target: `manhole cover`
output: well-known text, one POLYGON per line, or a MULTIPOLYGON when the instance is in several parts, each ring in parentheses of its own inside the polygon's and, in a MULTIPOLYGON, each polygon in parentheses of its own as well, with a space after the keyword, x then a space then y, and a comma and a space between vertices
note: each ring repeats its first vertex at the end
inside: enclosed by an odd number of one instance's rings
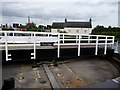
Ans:
POLYGON ((41 84, 45 84, 47 82, 45 81, 40 81, 41 84))

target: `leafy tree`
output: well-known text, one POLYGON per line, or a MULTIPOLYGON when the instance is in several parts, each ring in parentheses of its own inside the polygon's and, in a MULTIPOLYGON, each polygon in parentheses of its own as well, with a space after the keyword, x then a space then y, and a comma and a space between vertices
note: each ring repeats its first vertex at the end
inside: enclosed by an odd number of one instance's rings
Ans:
POLYGON ((60 31, 60 33, 68 33, 65 31, 60 31))
POLYGON ((108 35, 115 36, 116 41, 117 40, 120 40, 120 28, 116 27, 112 27, 110 26, 107 28, 103 26, 98 26, 100 25, 96 26, 92 31, 92 34, 99 35, 108 35))
POLYGON ((28 30, 36 28, 36 24, 33 22, 31 23, 26 23, 27 29, 28 30))

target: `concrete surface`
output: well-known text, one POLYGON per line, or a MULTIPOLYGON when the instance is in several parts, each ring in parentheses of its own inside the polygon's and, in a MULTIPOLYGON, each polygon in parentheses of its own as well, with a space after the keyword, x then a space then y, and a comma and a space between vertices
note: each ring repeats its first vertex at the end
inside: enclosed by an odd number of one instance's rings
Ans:
POLYGON ((16 65, 18 64, 14 65, 16 64, 12 65, 3 66, 3 74, 2 72, 3 77, 2 78, 3 80, 6 79, 13 77, 15 78, 15 88, 51 88, 51 86, 47 77, 43 68, 44 67, 34 68, 34 69, 32 68, 33 64, 29 64, 25 65, 24 64, 16 65))
POLYGON ((88 59, 84 59, 78 60, 78 58, 71 60, 71 62, 69 63, 61 64, 60 63, 58 67, 54 67, 52 66, 50 67, 56 78, 62 88, 71 88, 83 86, 90 85, 105 81, 110 79, 115 78, 118 76, 118 70, 110 63, 106 60, 104 59, 94 58, 88 59))
MULTIPOLYGON (((117 69, 110 63, 107 60, 98 58, 92 58, 84 59, 76 58, 74 59, 70 59, 58 61, 58 66, 56 67, 51 64, 48 64, 48 65, 54 76, 56 80, 61 88, 78 88, 76 87, 91 85, 106 81, 108 80, 113 79, 119 76, 119 73, 117 69)), ((51 88, 51 84, 42 66, 33 69, 32 66, 35 64, 21 64, 17 62, 14 64, 9 64, 3 65, 2 72, 3 77, 2 78, 3 80, 8 78, 13 77, 15 78, 15 87, 18 88, 51 88)))

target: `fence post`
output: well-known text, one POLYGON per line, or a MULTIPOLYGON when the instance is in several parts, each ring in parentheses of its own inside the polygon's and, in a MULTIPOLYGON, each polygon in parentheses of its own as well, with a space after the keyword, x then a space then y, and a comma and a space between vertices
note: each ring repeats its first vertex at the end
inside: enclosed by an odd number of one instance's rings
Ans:
POLYGON ((104 53, 106 56, 107 48, 107 38, 106 36, 105 45, 104 53))
POLYGON ((80 47, 81 39, 81 35, 79 35, 79 39, 78 48, 78 56, 80 56, 80 47))
POLYGON ((60 34, 58 34, 58 56, 57 56, 59 59, 60 55, 60 34))
POLYGON ((96 39, 96 44, 95 55, 97 55, 98 51, 98 35, 96 39))

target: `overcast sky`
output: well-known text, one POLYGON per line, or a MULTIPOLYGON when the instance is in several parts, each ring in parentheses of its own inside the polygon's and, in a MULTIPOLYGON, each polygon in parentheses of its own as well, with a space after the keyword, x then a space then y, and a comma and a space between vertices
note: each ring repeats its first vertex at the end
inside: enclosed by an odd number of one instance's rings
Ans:
POLYGON ((69 0, 60 0, 62 1, 52 0, 32 0, 26 1, 26 2, 22 0, 17 0, 17 2, 13 2, 13 0, 5 0, 7 1, 2 1, 2 24, 8 23, 8 25, 9 25, 15 22, 25 24, 27 23, 27 17, 30 16, 31 20, 31 22, 35 22, 38 27, 39 24, 43 24, 45 25, 50 24, 51 26, 52 22, 57 21, 64 22, 65 16, 68 20, 69 21, 89 21, 90 16, 91 17, 93 21, 93 27, 97 26, 95 25, 100 25, 109 26, 109 25, 114 27, 118 26, 118 0, 69 0))

